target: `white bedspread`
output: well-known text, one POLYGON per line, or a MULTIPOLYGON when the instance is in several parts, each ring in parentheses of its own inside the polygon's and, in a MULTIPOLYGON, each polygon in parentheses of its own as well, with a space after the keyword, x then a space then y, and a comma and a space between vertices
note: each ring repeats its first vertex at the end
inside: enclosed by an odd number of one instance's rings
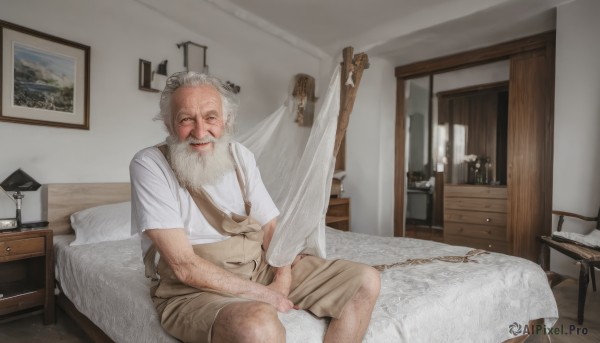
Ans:
MULTIPOLYGON (((438 261, 421 265, 396 267, 382 272, 382 289, 364 342, 500 342, 515 336, 509 332, 509 326, 514 323, 522 325, 533 319, 545 318, 547 326, 552 326, 558 317, 558 310, 544 272, 538 265, 526 260, 506 255, 492 253, 473 257, 479 263, 453 263, 438 261)), ((55 243, 57 271, 56 275, 66 295, 76 307, 116 342, 176 342, 161 329, 149 295, 149 281, 144 277, 138 237, 120 241, 69 247, 68 244, 75 236, 55 236, 55 243)), ((328 258, 342 258, 374 265, 401 262, 407 259, 466 254, 471 249, 415 239, 382 237, 351 233, 327 229, 328 258)), ((327 323, 303 311, 294 310, 279 316, 287 329, 287 342, 321 342, 327 323)))

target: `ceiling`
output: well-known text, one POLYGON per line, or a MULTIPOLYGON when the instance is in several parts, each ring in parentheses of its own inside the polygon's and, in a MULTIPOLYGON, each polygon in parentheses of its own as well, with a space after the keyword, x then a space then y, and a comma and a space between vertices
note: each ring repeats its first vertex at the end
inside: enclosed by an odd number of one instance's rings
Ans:
POLYGON ((200 29, 201 22, 190 20, 194 9, 205 10, 207 5, 233 16, 283 40, 318 58, 337 57, 345 46, 353 46, 355 50, 367 52, 370 56, 388 59, 396 66, 489 45, 554 29, 556 24, 555 7, 575 0, 355 0, 179 0, 187 6, 173 6, 172 1, 158 0, 135 0, 165 14, 193 30, 200 29))

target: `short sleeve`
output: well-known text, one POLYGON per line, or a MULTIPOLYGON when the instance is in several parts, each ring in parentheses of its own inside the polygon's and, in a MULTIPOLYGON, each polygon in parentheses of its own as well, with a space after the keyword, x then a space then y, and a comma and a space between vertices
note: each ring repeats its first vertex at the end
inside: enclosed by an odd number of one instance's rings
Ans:
POLYGON ((166 168, 168 164, 158 149, 154 148, 148 148, 137 153, 130 163, 130 167, 132 214, 132 233, 141 233, 148 229, 159 229, 184 228, 184 224, 182 218, 176 195, 173 190, 173 178, 170 171, 166 168))

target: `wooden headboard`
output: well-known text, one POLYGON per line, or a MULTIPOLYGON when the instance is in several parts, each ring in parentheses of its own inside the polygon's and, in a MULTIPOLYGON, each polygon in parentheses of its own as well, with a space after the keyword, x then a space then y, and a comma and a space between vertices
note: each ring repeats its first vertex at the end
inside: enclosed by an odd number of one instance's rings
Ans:
POLYGON ((95 206, 121 202, 130 200, 131 192, 129 183, 75 183, 73 184, 50 184, 44 185, 43 191, 44 211, 44 217, 48 219, 50 229, 53 230, 55 235, 73 233, 70 223, 70 215, 75 212, 95 206))

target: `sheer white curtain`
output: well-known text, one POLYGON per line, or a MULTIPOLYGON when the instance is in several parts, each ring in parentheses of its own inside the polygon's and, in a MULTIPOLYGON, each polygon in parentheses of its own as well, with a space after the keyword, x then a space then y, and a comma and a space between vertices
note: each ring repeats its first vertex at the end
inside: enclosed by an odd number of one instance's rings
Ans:
POLYGON ((290 265, 296 255, 302 252, 325 257, 325 215, 329 199, 331 183, 335 164, 333 153, 339 112, 340 94, 340 66, 334 72, 325 95, 320 99, 321 103, 316 112, 313 127, 299 127, 295 122, 294 101, 289 101, 246 133, 238 135, 236 139, 247 147, 254 153, 264 182, 281 213, 276 231, 267 253, 267 261, 274 266, 290 265))

